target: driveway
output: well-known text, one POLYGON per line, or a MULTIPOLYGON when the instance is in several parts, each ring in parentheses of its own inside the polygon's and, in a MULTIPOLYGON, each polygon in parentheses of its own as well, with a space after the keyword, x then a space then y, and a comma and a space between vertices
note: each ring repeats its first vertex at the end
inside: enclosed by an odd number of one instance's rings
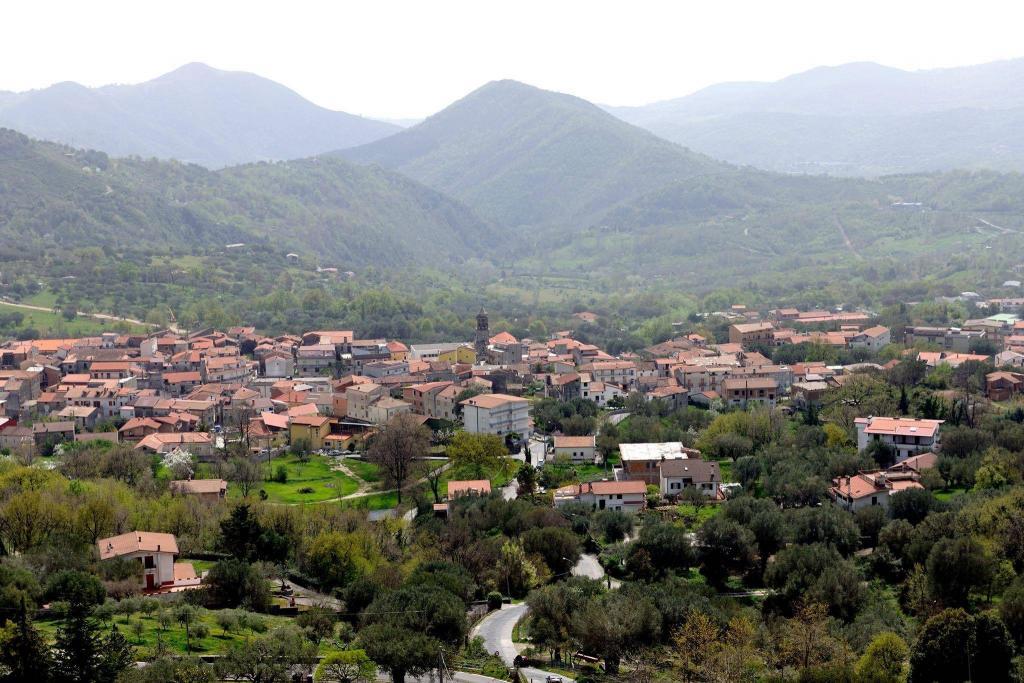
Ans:
MULTIPOLYGON (((471 631, 471 637, 481 636, 484 640, 484 648, 491 653, 496 653, 509 667, 514 666, 514 661, 519 652, 512 638, 513 629, 517 622, 525 616, 528 607, 524 603, 509 605, 503 605, 501 609, 492 612, 483 618, 471 631)), ((547 676, 556 674, 538 669, 528 668, 521 668, 521 672, 529 683, 544 683, 547 676)), ((566 681, 573 680, 563 677, 566 681)))
POLYGON ((597 556, 590 554, 582 554, 579 560, 572 570, 572 575, 587 577, 596 580, 604 580, 608 587, 618 589, 621 585, 621 581, 613 578, 607 578, 605 571, 599 562, 597 556))

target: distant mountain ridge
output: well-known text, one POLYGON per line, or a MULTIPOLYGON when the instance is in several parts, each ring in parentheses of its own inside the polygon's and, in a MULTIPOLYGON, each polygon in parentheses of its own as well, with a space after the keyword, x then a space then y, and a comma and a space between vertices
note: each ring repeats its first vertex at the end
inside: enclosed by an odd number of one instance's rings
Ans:
POLYGON ((719 159, 777 171, 869 175, 974 168, 1024 171, 1024 58, 971 66, 911 72, 871 63, 855 63, 832 67, 819 67, 772 83, 750 82, 727 83, 711 86, 685 97, 638 107, 607 107, 612 114, 661 136, 719 159))
POLYGON ((0 92, 0 126, 12 128, 32 137, 101 150, 113 156, 137 156, 179 160, 216 168, 255 161, 303 158, 342 147, 364 144, 399 131, 398 126, 319 107, 282 85, 250 73, 222 71, 195 62, 147 82, 135 85, 110 85, 92 89, 70 81, 23 93, 0 92))

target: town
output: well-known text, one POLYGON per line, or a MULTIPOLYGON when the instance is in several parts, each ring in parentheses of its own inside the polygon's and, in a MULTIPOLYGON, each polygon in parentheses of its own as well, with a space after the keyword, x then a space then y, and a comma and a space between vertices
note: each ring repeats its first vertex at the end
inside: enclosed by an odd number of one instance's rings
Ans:
MULTIPOLYGON (((319 330, 268 337, 249 327, 5 341, 0 350, 0 536, 11 557, 31 558, 61 537, 72 561, 63 574, 53 558, 36 562, 64 579, 26 593, 39 609, 37 624, 55 629, 62 610, 124 614, 140 657, 165 658, 171 621, 184 626, 184 654, 225 652, 218 673, 239 678, 256 651, 230 634, 295 621, 303 629, 276 663, 291 673, 379 667, 397 681, 420 673, 546 676, 548 681, 603 674, 641 680, 657 651, 634 656, 632 648, 661 641, 694 648, 675 675, 706 675, 736 659, 757 671, 810 671, 839 657, 867 667, 854 653, 878 639, 909 638, 911 618, 990 598, 994 581, 1006 588, 1003 617, 1016 638, 1024 595, 1016 581, 1018 543, 985 549, 976 539, 925 526, 961 506, 985 505, 1024 473, 1019 455, 1024 419, 1024 300, 994 299, 976 307, 992 314, 954 327, 911 325, 891 330, 866 311, 731 308, 699 317, 671 339, 615 356, 563 329, 543 339, 522 339, 492 328, 483 309, 468 323, 466 339, 430 344, 360 338, 354 330, 319 330), (609 640, 598 625, 551 612, 558 600, 601 611, 639 599, 637 621, 609 640), (762 648, 751 631, 764 610, 765 627, 818 633, 813 655, 801 662, 762 648), (374 609, 400 600, 455 612, 443 624, 375 619, 374 609), (657 602, 660 593, 725 609, 729 646, 719 645, 705 616, 657 602), (884 614, 892 623, 849 639, 828 634, 827 622, 854 624, 884 614), (973 573, 952 578, 946 560, 973 562, 973 573), (152 500, 166 511, 131 509, 123 496, 152 500), (81 605, 80 583, 96 582, 99 596, 81 605), (565 577, 593 584, 572 598, 565 577), (448 587, 445 598, 416 591, 427 584, 448 587), (422 628, 434 634, 430 643, 404 642, 422 628), (881 584, 862 587, 858 574, 875 575, 881 584), (388 651, 393 638, 414 653, 388 651), (374 528, 407 540, 387 541, 374 528), (94 481, 77 494, 63 489, 94 481)), ((573 317, 583 331, 599 314, 580 311, 573 317)), ((1012 516, 980 533, 998 535, 1012 516)))

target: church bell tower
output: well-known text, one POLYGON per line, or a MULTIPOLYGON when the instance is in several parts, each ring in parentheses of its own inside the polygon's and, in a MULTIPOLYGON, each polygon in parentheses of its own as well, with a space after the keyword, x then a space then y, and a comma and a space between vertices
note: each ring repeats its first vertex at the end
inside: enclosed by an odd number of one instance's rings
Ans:
POLYGON ((478 362, 481 362, 485 358, 490 336, 489 333, 489 326, 488 315, 482 307, 476 317, 475 350, 478 362))

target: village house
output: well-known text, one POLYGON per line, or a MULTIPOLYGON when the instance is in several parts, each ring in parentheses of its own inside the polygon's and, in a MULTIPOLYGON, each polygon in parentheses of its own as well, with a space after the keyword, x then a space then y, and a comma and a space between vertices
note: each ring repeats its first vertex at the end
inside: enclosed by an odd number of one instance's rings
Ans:
POLYGON ((100 539, 97 543, 99 558, 103 562, 117 560, 138 560, 141 572, 141 587, 147 592, 199 586, 200 581, 190 563, 175 563, 175 558, 179 551, 174 534, 139 531, 132 531, 118 536, 100 539))
POLYGON ((301 442, 306 444, 310 450, 318 450, 324 447, 326 438, 331 432, 331 420, 328 416, 314 415, 301 415, 290 418, 290 443, 294 445, 301 442))
POLYGON ((36 423, 32 425, 32 430, 36 447, 39 448, 51 447, 63 442, 74 441, 76 427, 74 421, 66 421, 48 422, 36 423))
POLYGON ((527 439, 532 431, 532 423, 529 414, 529 402, 524 398, 500 394, 482 394, 459 402, 463 409, 463 421, 466 431, 504 436, 517 433, 522 439, 527 439))
POLYGON ((940 447, 940 427, 944 420, 935 420, 912 418, 872 417, 856 418, 857 442, 859 450, 863 451, 873 442, 881 442, 893 448, 896 453, 896 460, 900 461, 919 452, 926 451, 938 451, 940 447))
POLYGON ((993 401, 1005 401, 1021 393, 1024 388, 1024 373, 1020 373, 1004 371, 998 371, 986 374, 986 397, 993 401))
POLYGON ((660 481, 660 467, 665 461, 695 457, 700 457, 700 452, 694 449, 687 448, 680 442, 664 442, 660 443, 627 443, 619 444, 620 459, 622 463, 622 475, 629 480, 638 480, 650 485, 658 485, 660 481))
POLYGON ((136 445, 136 449, 162 455, 169 453, 176 449, 188 451, 198 458, 207 458, 213 455, 214 444, 209 434, 202 432, 186 432, 184 433, 152 433, 141 439, 136 445))
POLYGON ((889 328, 882 326, 873 326, 857 333, 850 339, 849 344, 850 348, 864 348, 876 353, 891 342, 891 334, 889 328))
POLYGON ((692 488, 697 490, 712 499, 717 499, 720 494, 721 477, 719 465, 716 461, 707 461, 697 458, 665 460, 660 465, 659 487, 663 495, 671 499, 679 496, 685 489, 692 488))
POLYGON ((570 461, 574 463, 593 463, 597 462, 596 439, 594 435, 588 436, 553 436, 553 456, 556 461, 570 461))
POLYGON ((262 357, 263 372, 266 377, 282 378, 293 377, 295 370, 295 363, 294 358, 291 353, 286 353, 283 351, 273 351, 262 357))
POLYGON ((642 481, 600 481, 571 485, 559 488, 554 492, 554 506, 562 507, 570 503, 581 503, 595 510, 616 510, 631 514, 639 512, 646 506, 646 484, 642 481))
POLYGON ((746 348, 753 345, 774 345, 774 325, 769 322, 758 322, 754 323, 740 323, 734 324, 729 327, 729 343, 738 344, 746 348))
POLYGON ((912 473, 891 473, 877 471, 873 472, 860 472, 854 475, 835 478, 829 491, 830 497, 843 509, 852 512, 868 507, 877 506, 887 509, 892 496, 906 490, 923 487, 912 473))
POLYGON ((204 502, 215 502, 226 497, 228 483, 222 479, 193 479, 189 480, 174 480, 169 483, 169 491, 174 495, 185 495, 192 496, 204 502))
POLYGON ((729 405, 741 407, 746 407, 752 404, 760 404, 774 407, 778 396, 778 381, 770 378, 738 378, 730 377, 723 380, 721 392, 724 401, 729 405))
POLYGON ((456 420, 455 409, 455 399, 461 390, 449 381, 441 381, 416 384, 403 388, 403 399, 412 406, 412 412, 434 419, 439 419, 452 421, 456 420))

